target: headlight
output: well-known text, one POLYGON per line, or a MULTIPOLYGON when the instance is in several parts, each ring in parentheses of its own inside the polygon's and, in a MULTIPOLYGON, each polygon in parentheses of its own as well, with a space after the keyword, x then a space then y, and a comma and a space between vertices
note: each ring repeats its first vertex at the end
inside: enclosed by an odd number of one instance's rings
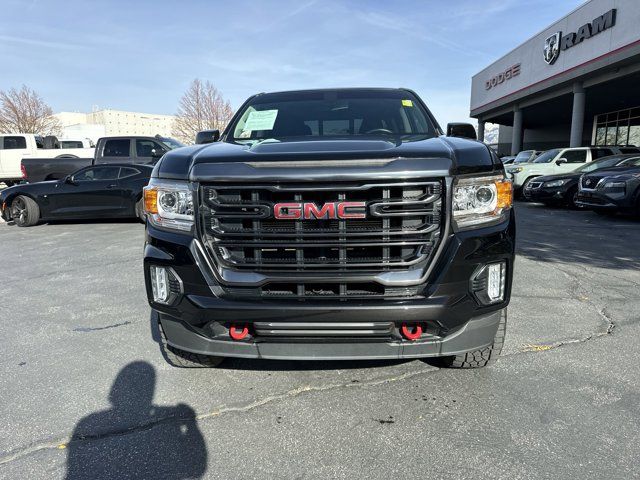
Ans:
POLYGON ((604 182, 603 183, 602 188, 607 189, 621 188, 623 189, 626 187, 626 183, 622 181, 606 181, 604 182))
POLYGON ((501 176, 492 176, 490 177, 480 177, 459 179, 454 186, 452 211, 453 215, 454 227, 458 230, 481 227, 488 224, 497 223, 504 220, 507 212, 512 207, 513 199, 512 183, 501 176))
POLYGON ((515 167, 507 170, 509 171, 507 172, 512 173, 518 173, 523 171, 523 167, 515 167))
POLYGON ((194 223, 194 212, 193 193, 190 188, 189 183, 177 181, 166 181, 155 179, 151 179, 149 185, 144 188, 144 206, 147 217, 153 225, 169 229, 185 231, 190 231, 194 223))
POLYGON ((555 181, 545 182, 544 181, 544 186, 547 187, 559 187, 563 185, 569 181, 567 180, 553 180, 555 181))

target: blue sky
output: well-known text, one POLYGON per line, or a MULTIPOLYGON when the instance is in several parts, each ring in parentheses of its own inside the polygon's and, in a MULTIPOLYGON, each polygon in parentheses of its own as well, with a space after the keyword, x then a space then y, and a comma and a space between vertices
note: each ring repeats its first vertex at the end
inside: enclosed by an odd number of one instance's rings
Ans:
POLYGON ((411 88, 424 98, 441 123, 468 119, 471 76, 583 2, 579 0, 509 0, 337 1, 333 0, 233 1, 85 1, 2 0, 0 11, 0 90, 26 84, 40 93, 55 111, 90 111, 92 106, 155 113, 174 114, 181 95, 194 77, 212 81, 236 108, 249 95, 262 91, 341 86, 402 86, 411 88))

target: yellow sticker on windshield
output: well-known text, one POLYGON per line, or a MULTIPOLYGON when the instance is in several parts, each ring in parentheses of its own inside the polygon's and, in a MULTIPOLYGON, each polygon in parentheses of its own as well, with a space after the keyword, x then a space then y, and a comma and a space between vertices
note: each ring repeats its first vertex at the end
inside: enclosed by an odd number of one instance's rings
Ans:
POLYGON ((408 99, 403 99, 402 101, 402 105, 405 107, 413 107, 413 103, 412 100, 408 99))

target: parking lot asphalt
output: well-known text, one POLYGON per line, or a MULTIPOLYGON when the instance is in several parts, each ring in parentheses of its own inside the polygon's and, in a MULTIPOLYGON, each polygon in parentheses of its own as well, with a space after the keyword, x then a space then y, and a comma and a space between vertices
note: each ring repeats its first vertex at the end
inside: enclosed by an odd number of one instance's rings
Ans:
POLYGON ((640 221, 518 203, 518 253, 505 349, 497 364, 480 370, 439 370, 419 360, 402 362, 300 362, 229 360, 217 369, 175 369, 166 364, 153 337, 142 277, 143 226, 133 222, 65 223, 23 229, 0 223, 0 321, 0 479, 93 478, 465 478, 640 478, 640 249, 640 221))

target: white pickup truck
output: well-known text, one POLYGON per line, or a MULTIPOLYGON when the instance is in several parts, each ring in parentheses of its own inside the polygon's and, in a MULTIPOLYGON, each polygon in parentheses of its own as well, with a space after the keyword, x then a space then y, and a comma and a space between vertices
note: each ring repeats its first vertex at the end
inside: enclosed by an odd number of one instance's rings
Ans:
POLYGON ((51 136, 47 137, 31 134, 0 134, 0 181, 9 186, 23 179, 23 174, 21 170, 21 162, 23 158, 35 157, 44 158, 68 158, 93 157, 95 148, 91 147, 89 141, 76 140, 72 142, 65 140, 61 142, 55 137, 51 136), (78 148, 80 141, 83 148, 78 148), (61 148, 61 146, 67 146, 72 148, 61 148))

